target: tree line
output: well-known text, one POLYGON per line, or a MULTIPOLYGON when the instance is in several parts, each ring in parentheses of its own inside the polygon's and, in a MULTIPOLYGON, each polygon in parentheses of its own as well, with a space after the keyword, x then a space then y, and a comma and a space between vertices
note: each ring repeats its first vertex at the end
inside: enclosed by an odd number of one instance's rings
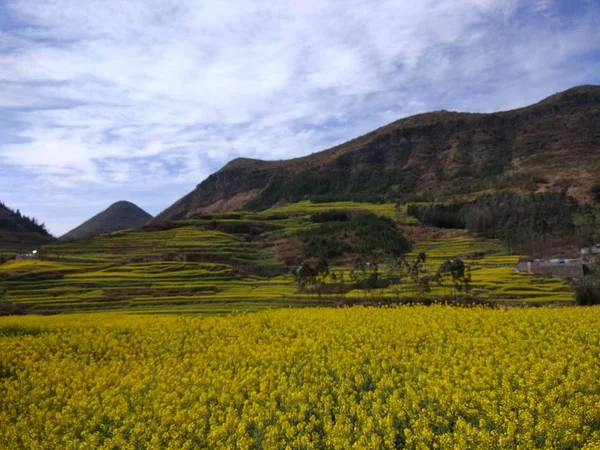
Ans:
POLYGON ((364 299, 402 301, 415 301, 424 302, 434 285, 439 287, 450 288, 449 294, 439 300, 468 303, 476 301, 471 292, 471 269, 459 258, 444 261, 434 272, 426 265, 427 257, 425 253, 420 253, 411 259, 401 255, 384 266, 374 261, 367 260, 360 256, 356 257, 347 271, 343 269, 331 269, 326 259, 321 257, 315 265, 307 261, 303 262, 294 273, 299 292, 321 295, 337 295, 343 298, 352 290, 362 291, 364 299))
POLYGON ((406 212, 424 224, 438 227, 467 229, 488 238, 500 239, 509 248, 526 250, 532 253, 549 239, 575 236, 577 229, 575 222, 577 216, 585 215, 586 209, 579 206, 576 200, 565 192, 555 193, 534 193, 523 196, 510 192, 502 192, 482 196, 471 202, 456 202, 448 204, 409 205, 406 212))
POLYGON ((3 209, 5 214, 0 214, 0 228, 5 230, 19 232, 25 231, 39 233, 45 236, 51 236, 44 223, 38 222, 36 218, 27 216, 22 214, 19 209, 14 210, 6 206, 4 203, 0 202, 0 213, 3 209))

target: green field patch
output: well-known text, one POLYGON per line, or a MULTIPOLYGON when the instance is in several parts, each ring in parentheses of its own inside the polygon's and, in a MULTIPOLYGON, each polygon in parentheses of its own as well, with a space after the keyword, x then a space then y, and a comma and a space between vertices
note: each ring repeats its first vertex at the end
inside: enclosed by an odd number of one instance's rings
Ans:
POLYGON ((315 203, 308 201, 301 201, 296 203, 292 203, 276 207, 270 208, 259 213, 262 216, 267 216, 275 214, 308 214, 325 211, 336 210, 360 210, 369 212, 391 218, 401 223, 410 224, 419 222, 413 217, 407 215, 407 211, 408 205, 397 205, 393 203, 376 204, 355 202, 350 201, 336 202, 315 203))
POLYGON ((14 337, 33 336, 37 336, 43 333, 43 329, 34 327, 19 325, 10 324, 6 325, 0 325, 0 337, 14 337))

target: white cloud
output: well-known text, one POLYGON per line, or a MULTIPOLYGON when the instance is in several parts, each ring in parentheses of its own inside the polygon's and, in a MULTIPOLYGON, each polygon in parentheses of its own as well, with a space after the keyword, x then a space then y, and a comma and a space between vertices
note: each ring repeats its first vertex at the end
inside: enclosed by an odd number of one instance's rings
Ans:
MULTIPOLYGON (((58 198, 86 189, 103 203, 115 191, 121 192, 119 199, 131 193, 166 206, 214 170, 236 156, 280 159, 315 152, 406 115, 431 109, 459 109, 490 110, 521 105, 593 77, 599 58, 583 59, 600 48, 597 5, 583 1, 576 17, 560 17, 557 1, 495 0, 380 0, 305 0, 294 5, 270 0, 201 1, 185 0, 46 0, 8 0, 4 23, 12 25, 0 33, 0 164, 37 178, 40 188, 58 198)), ((59 220, 61 214, 48 211, 48 221, 55 232, 65 231, 59 220)), ((0 193, 19 204, 24 194, 0 193)), ((86 203, 95 207, 100 201, 86 203)))

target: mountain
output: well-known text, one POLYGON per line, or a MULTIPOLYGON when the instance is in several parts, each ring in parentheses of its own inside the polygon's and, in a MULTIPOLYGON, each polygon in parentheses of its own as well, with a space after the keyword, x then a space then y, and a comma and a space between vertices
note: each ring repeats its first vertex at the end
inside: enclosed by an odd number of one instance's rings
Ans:
POLYGON ((72 240, 86 238, 105 233, 129 229, 137 228, 145 224, 152 219, 152 216, 134 204, 126 201, 120 201, 115 203, 102 212, 93 217, 81 225, 62 236, 60 240, 72 240))
POLYGON ((522 192, 565 191, 582 202, 590 201, 591 190, 600 180, 600 86, 580 86, 552 96, 532 106, 509 111, 483 114, 440 111, 422 114, 402 119, 336 147, 305 157, 281 161, 266 161, 243 158, 235 159, 202 182, 191 192, 156 217, 154 223, 190 217, 196 214, 241 209, 264 209, 278 203, 309 199, 315 201, 344 200, 373 201, 397 201, 422 199, 441 201, 503 190, 522 192))
POLYGON ((21 214, 18 210, 12 210, 0 202, 0 254, 13 254, 19 252, 29 252, 44 244, 51 243, 54 239, 48 232, 43 224, 39 224, 34 218, 30 218, 21 214))

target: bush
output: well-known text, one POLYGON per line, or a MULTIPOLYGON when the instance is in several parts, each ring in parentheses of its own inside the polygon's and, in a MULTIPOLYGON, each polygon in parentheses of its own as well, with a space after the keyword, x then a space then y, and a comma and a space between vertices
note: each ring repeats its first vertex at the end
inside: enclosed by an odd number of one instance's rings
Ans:
POLYGON ((594 186, 591 191, 595 203, 600 203, 600 184, 598 184, 594 186))
POLYGON ((309 258, 313 257, 331 259, 347 253, 358 254, 368 257, 396 257, 402 255, 410 250, 410 244, 400 232, 396 229, 395 224, 391 219, 364 212, 350 214, 349 220, 338 222, 324 222, 321 226, 300 232, 298 236, 304 245, 305 257, 309 258))
MULTIPOLYGON (((27 314, 27 309, 25 305, 10 303, 12 302, 2 302, 0 305, 0 316, 17 315, 22 315, 27 314)), ((3 334, 3 329, 0 329, 0 335, 3 334)))
POLYGON ((325 211, 319 212, 312 214, 310 220, 314 223, 337 222, 344 222, 349 220, 349 216, 348 212, 344 211, 329 210, 325 211))
POLYGON ((588 280, 582 280, 577 284, 575 288, 576 300, 577 304, 581 306, 587 306, 596 305, 600 304, 600 280, 594 280, 592 281, 588 280))
POLYGON ((441 228, 447 228, 464 229, 466 225, 465 222, 465 204, 461 203, 455 203, 447 205, 442 204, 420 205, 410 204, 407 209, 407 214, 415 218, 423 224, 441 228))

